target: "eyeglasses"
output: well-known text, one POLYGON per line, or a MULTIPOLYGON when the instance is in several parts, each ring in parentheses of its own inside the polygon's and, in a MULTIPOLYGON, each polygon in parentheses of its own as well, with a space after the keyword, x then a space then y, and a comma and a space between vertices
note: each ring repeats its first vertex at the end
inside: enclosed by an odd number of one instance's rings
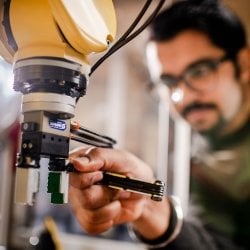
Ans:
POLYGON ((198 91, 207 91, 211 90, 216 86, 215 83, 215 79, 217 70, 220 64, 231 58, 227 55, 225 55, 220 58, 216 59, 203 59, 191 64, 185 69, 181 75, 177 76, 175 76, 167 74, 162 74, 161 77, 162 82, 169 88, 171 92, 177 88, 179 82, 183 81, 190 89, 198 91))

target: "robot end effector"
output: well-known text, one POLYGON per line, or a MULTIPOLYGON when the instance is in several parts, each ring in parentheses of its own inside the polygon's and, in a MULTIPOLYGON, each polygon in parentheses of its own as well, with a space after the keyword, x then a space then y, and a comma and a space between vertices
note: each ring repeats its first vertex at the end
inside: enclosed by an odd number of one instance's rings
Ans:
POLYGON ((39 177, 39 162, 41 157, 49 158, 49 164, 48 191, 51 195, 52 203, 67 203, 68 176, 66 162, 68 157, 71 120, 74 116, 74 111, 77 99, 85 94, 87 85, 90 68, 87 57, 91 52, 101 52, 107 49, 109 43, 114 40, 116 29, 116 19, 112 0, 101 0, 75 1, 73 4, 71 0, 39 0, 33 1, 11 0, 0 0, 0 18, 2 22, 0 26, 0 54, 7 61, 13 64, 14 78, 14 90, 23 93, 22 110, 23 115, 20 151, 17 162, 16 183, 16 202, 32 205, 34 196, 38 189, 39 177))

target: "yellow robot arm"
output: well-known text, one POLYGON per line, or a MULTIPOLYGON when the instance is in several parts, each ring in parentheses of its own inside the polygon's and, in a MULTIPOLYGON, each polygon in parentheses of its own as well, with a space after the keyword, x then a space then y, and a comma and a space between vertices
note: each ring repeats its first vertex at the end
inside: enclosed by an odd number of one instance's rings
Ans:
POLYGON ((116 22, 115 13, 112 0, 35 0, 11 0, 4 3, 2 2, 2 18, 4 18, 4 25, 0 29, 0 39, 2 44, 0 54, 10 62, 10 55, 14 56, 14 62, 22 59, 34 57, 55 57, 67 59, 85 64, 87 55, 93 52, 100 52, 107 49, 109 42, 113 41, 116 31, 116 22))
POLYGON ((19 203, 32 204, 35 194, 38 190, 40 161, 41 157, 49 158, 48 192, 51 193, 51 203, 67 203, 68 181, 68 173, 66 165, 69 149, 71 119, 74 115, 74 111, 77 99, 85 94, 89 77, 90 67, 87 56, 91 53, 105 51, 115 36, 116 30, 116 21, 114 8, 112 0, 0 0, 0 55, 7 61, 13 64, 14 80, 13 88, 23 94, 22 103, 23 120, 21 126, 22 133, 21 138, 20 152, 17 159, 15 200, 19 203))
POLYGON ((74 0, 72 5, 72 0, 49 0, 50 4, 54 17, 56 21, 66 38, 69 43, 78 51, 83 54, 88 54, 92 52, 100 52, 106 49, 109 42, 113 41, 116 31, 115 14, 111 0, 97 0, 93 1, 87 0, 82 1, 74 0))
MULTIPOLYGON (((153 1, 147 0, 138 16, 125 33, 94 66, 90 67, 88 60, 88 54, 105 51, 116 35, 116 17, 112 0, 0 0, 0 55, 7 61, 13 64, 14 80, 13 89, 22 93, 22 115, 20 151, 17 158, 15 197, 16 202, 33 205, 34 195, 38 190, 40 161, 41 157, 49 159, 48 187, 47 192, 51 194, 51 203, 67 203, 68 193, 68 172, 72 170, 67 163, 69 151, 69 143, 72 138, 72 124, 71 120, 74 116, 75 105, 78 99, 85 94, 89 77, 95 68, 106 58, 135 37, 148 25, 157 14, 163 5, 165 0, 160 0, 154 11, 138 29, 134 30, 145 12, 153 1)), ((107 140, 106 135, 104 144, 109 146, 114 144, 114 140, 107 140)), ((85 136, 89 139, 89 133, 85 136)))

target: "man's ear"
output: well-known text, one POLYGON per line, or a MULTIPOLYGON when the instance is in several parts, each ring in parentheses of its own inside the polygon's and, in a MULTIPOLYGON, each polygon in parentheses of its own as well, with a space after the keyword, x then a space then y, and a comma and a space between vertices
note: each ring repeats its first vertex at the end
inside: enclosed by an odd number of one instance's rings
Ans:
POLYGON ((237 57, 237 60, 240 71, 240 78, 243 83, 249 83, 250 81, 250 48, 248 47, 241 49, 237 57))

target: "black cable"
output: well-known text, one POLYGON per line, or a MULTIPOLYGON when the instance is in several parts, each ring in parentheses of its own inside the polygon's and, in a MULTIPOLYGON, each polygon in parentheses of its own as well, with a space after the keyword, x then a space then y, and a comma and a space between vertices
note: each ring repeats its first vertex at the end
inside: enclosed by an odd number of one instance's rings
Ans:
POLYGON ((71 133, 71 137, 70 139, 75 141, 79 141, 78 142, 90 145, 98 147, 107 148, 112 148, 113 146, 113 144, 111 143, 107 143, 103 142, 103 143, 95 141, 95 140, 84 138, 86 137, 79 137, 72 134, 71 133))
MULTIPOLYGON (((100 66, 102 62, 106 60, 112 54, 125 45, 141 33, 152 21, 159 12, 166 0, 160 0, 158 4, 154 10, 151 14, 146 20, 137 30, 133 32, 133 31, 142 18, 152 2, 152 0, 147 0, 143 7, 134 21, 127 30, 115 44, 110 48, 108 52, 95 63, 92 67, 89 76, 100 66)), ((71 129, 71 139, 79 142, 99 147, 112 148, 116 141, 109 137, 105 136, 99 134, 89 130, 81 126, 76 129, 71 129)), ((79 99, 79 96, 76 100, 76 104, 79 99)))
POLYGON ((144 23, 141 27, 137 29, 134 33, 129 36, 127 36, 125 40, 121 41, 120 42, 119 44, 114 47, 114 46, 107 52, 110 52, 110 50, 113 54, 113 47, 115 50, 115 51, 120 48, 120 47, 125 45, 125 44, 129 42, 141 33, 152 21, 159 12, 163 5, 166 0, 160 0, 159 4, 157 5, 155 9, 144 23))
POLYGON ((147 10, 152 2, 152 0, 147 0, 143 7, 136 18, 125 33, 122 36, 109 50, 106 54, 102 57, 91 67, 91 71, 89 75, 90 76, 102 63, 104 61, 111 55, 110 52, 114 51, 112 50, 116 51, 116 47, 119 46, 120 43, 124 41, 127 37, 134 29, 140 21, 141 19, 144 15, 147 10))
POLYGON ((116 140, 112 139, 112 138, 98 133, 90 130, 84 127, 77 122, 75 121, 71 121, 71 127, 70 132, 72 133, 71 136, 72 136, 71 139, 88 144, 101 147, 107 147, 112 148, 115 143, 116 145, 116 140))
POLYGON ((131 31, 127 31, 122 37, 124 39, 119 39, 119 44, 118 42, 114 44, 106 54, 102 57, 92 66, 89 76, 103 63, 106 59, 116 51, 125 45, 130 41, 136 37, 138 35, 151 23, 154 18, 159 12, 161 8, 166 0, 160 0, 160 1, 153 12, 152 13, 142 26, 136 31, 129 36, 128 36, 138 23, 139 22, 151 3, 152 2, 148 0, 142 9, 140 13, 136 19, 137 23, 133 22, 133 23, 131 26, 131 31), (142 15, 142 16, 139 15, 143 14, 142 15), (143 12, 144 10, 144 14, 143 12))
POLYGON ((143 7, 136 18, 133 22, 128 29, 119 39, 110 49, 111 50, 115 48, 117 44, 118 44, 122 41, 128 37, 128 36, 134 29, 140 21, 149 7, 152 2, 152 0, 147 0, 143 7))
POLYGON ((111 138, 104 136, 98 135, 94 135, 85 131, 76 130, 78 131, 71 130, 71 134, 72 132, 73 134, 78 136, 84 138, 100 143, 114 144, 117 142, 111 138))
POLYGON ((90 130, 82 126, 80 126, 79 129, 80 130, 84 132, 84 134, 87 134, 92 136, 96 138, 103 139, 101 140, 106 140, 111 143, 115 144, 116 142, 115 140, 110 137, 103 135, 100 134, 96 132, 90 130))
MULTIPOLYGON (((160 1, 153 12, 152 13, 142 26, 135 31, 135 32, 130 35, 130 34, 134 29, 144 15, 147 10, 152 2, 152 0, 147 0, 143 7, 134 21, 130 26, 128 29, 116 43, 109 49, 107 53, 103 56, 92 66, 89 75, 90 77, 94 71, 110 56, 115 52, 137 36, 138 35, 145 29, 159 12, 166 0, 160 0, 160 1)), ((76 103, 78 102, 80 97, 79 97, 77 98, 76 99, 76 103)))
POLYGON ((146 21, 141 27, 132 34, 125 39, 127 40, 123 40, 119 45, 118 44, 114 50, 109 51, 108 57, 116 51, 125 45, 141 33, 151 22, 158 13, 165 1, 166 0, 161 0, 159 4, 155 10, 146 21))

